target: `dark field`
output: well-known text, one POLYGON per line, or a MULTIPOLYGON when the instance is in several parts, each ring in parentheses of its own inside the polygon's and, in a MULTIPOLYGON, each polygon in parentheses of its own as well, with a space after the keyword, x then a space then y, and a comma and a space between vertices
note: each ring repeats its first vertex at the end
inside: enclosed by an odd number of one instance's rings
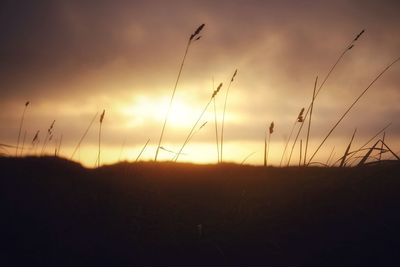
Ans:
POLYGON ((227 266, 400 266, 400 164, 389 164, 359 168, 270 168, 230 165, 198 165, 159 163, 120 164, 93 170, 84 168, 77 164, 56 158, 28 158, 22 159, 0 158, 1 177, 0 181, 1 239, 0 266, 227 266))

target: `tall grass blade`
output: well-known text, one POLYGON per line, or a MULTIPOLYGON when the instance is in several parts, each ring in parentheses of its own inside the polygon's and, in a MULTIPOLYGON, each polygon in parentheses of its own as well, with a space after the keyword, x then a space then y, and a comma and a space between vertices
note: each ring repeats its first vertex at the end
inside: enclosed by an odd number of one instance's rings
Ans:
MULTIPOLYGON (((354 47, 354 43, 359 40, 360 36, 364 34, 365 30, 363 30, 358 34, 357 34, 355 38, 347 45, 343 51, 339 56, 335 62, 331 67, 326 75, 323 80, 315 94, 315 98, 317 97, 334 70, 338 65, 347 53, 348 52, 354 47)), ((306 113, 305 113, 303 122, 301 123, 297 133, 291 149, 291 154, 293 153, 294 147, 296 143, 304 125, 304 121, 305 121, 309 113, 311 108, 311 104, 310 104, 307 109, 306 113)), ((289 160, 287 165, 289 165, 291 156, 289 156, 289 160)))
MULTIPOLYGON (((212 100, 213 100, 220 90, 223 84, 221 83, 220 83, 216 90, 214 90, 210 99, 206 105, 195 123, 192 128, 180 149, 176 156, 174 160, 176 162, 178 159, 184 148, 190 139, 194 130, 208 108, 212 100)), ((203 126, 205 125, 204 123, 203 126)))
POLYGON ((70 158, 72 160, 74 156, 81 144, 83 140, 86 136, 91 127, 95 120, 98 114, 98 112, 96 112, 96 113, 91 121, 88 126, 78 143, 73 152, 70 158))
POLYGON ((303 114, 305 109, 303 108, 302 108, 296 119, 293 124, 288 138, 285 145, 280 162, 279 167, 283 166, 282 165, 283 160, 286 154, 286 151, 291 138, 293 134, 293 132, 297 122, 298 122, 302 123, 304 119, 303 118, 303 114))
POLYGON ((22 128, 25 115, 27 107, 28 107, 30 103, 28 100, 25 104, 23 112, 21 118, 19 128, 18 136, 17 140, 16 151, 15 155, 18 156, 18 153, 20 138, 22 128))
POLYGON ((168 107, 164 121, 159 140, 156 151, 155 157, 155 161, 157 161, 158 156, 164 133, 167 122, 171 109, 174 97, 176 92, 177 86, 179 82, 183 68, 189 49, 189 48, 193 41, 196 41, 200 39, 199 33, 201 32, 205 25, 206 24, 201 24, 190 37, 187 43, 184 55, 181 63, 176 81, 172 91, 172 93, 168 107), (197 38, 195 37, 198 36, 197 38))
POLYGON ((339 166, 340 167, 344 167, 345 165, 346 158, 349 153, 350 148, 356 133, 357 129, 357 128, 355 129, 349 144, 348 145, 345 152, 343 158, 342 156, 342 160, 339 166))
POLYGON ((101 161, 100 162, 101 158, 101 137, 102 125, 104 118, 105 114, 105 110, 103 108, 103 111, 100 117, 100 122, 99 120, 100 124, 99 128, 98 145, 98 152, 97 163, 97 167, 100 167, 101 161))
POLYGON ((379 161, 381 161, 382 157, 383 145, 385 141, 385 133, 384 131, 382 138, 381 150, 379 154, 379 161))
POLYGON ((224 161, 223 160, 223 148, 224 134, 224 130, 225 118, 226 108, 228 97, 229 91, 232 83, 237 74, 237 68, 231 78, 231 79, 227 88, 226 94, 225 97, 223 112, 222 117, 221 135, 221 145, 220 162, 224 161))
POLYGON ((140 152, 135 161, 136 162, 139 160, 142 154, 146 148, 148 144, 150 141, 150 139, 147 140, 147 141, 140 152))
POLYGON ((315 97, 315 92, 317 85, 318 80, 318 76, 317 76, 315 81, 312 98, 310 110, 309 120, 307 132, 307 135, 305 148, 304 161, 304 165, 306 165, 307 152, 308 148, 309 139, 311 126, 312 116, 313 109, 315 97))
POLYGON ((312 159, 313 159, 325 142, 336 128, 351 110, 362 97, 372 86, 380 77, 396 63, 400 60, 400 57, 399 57, 382 70, 373 80, 366 88, 354 101, 350 106, 340 118, 328 133, 321 143, 315 151, 309 161, 310 163, 312 159))

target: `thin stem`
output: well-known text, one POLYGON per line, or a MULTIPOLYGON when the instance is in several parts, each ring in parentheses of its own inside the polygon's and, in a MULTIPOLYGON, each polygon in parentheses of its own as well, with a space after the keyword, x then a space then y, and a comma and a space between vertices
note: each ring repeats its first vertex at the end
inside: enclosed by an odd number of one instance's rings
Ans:
MULTIPOLYGON (((349 155, 348 160, 349 160, 357 153, 361 151, 372 141, 380 134, 386 130, 392 123, 390 123, 388 124, 372 137, 358 149, 351 152, 349 152, 349 155)), ((342 158, 339 158, 335 163, 339 162, 342 158)))
POLYGON ((191 43, 191 39, 189 39, 188 43, 187 43, 185 51, 179 70, 178 74, 173 90, 168 107, 166 115, 164 121, 161 133, 157 147, 155 157, 155 161, 157 161, 159 151, 162 141, 165 129, 167 122, 171 109, 173 101, 177 87, 182 71, 188 52, 191 43))
POLYGON ((345 167, 346 163, 346 158, 349 153, 350 148, 355 136, 355 135, 357 131, 357 127, 354 131, 350 141, 346 149, 343 158, 342 156, 342 160, 339 166, 340 167, 345 167))
POLYGON ((309 140, 309 138, 311 126, 312 115, 314 103, 315 97, 315 92, 318 80, 318 76, 317 75, 315 82, 313 92, 311 105, 310 109, 310 113, 308 126, 306 142, 305 148, 304 161, 304 165, 306 165, 307 152, 309 140))
POLYGON ((290 135, 289 136, 286 142, 282 156, 280 162, 279 166, 281 167, 283 160, 284 156, 285 156, 288 145, 293 133, 295 126, 298 121, 296 117, 296 120, 295 120, 291 129, 290 135))
POLYGON ((60 153, 61 147, 63 136, 63 134, 61 134, 60 139, 58 144, 57 153, 57 157, 60 153))
POLYGON ((18 139, 17 139, 16 154, 14 155, 18 156, 18 152, 20 139, 21 132, 23 123, 26 110, 29 104, 25 104, 25 105, 22 115, 20 122, 19 128, 18 139))
POLYGON ((214 113, 215 129, 216 139, 217 155, 217 163, 221 162, 220 161, 219 148, 219 144, 218 127, 218 122, 217 118, 216 103, 215 98, 213 99, 214 109, 214 113))
POLYGON ((180 149, 176 155, 174 161, 176 162, 178 159, 183 150, 183 149, 186 145, 190 139, 192 135, 192 134, 196 127, 199 122, 206 111, 211 102, 214 97, 212 97, 207 104, 203 110, 192 128, 184 142, 180 149))
POLYGON ((385 133, 384 131, 382 139, 381 148, 379 156, 379 161, 381 161, 383 148, 385 140, 385 133))
POLYGON ((268 166, 268 159, 270 147, 270 143, 271 133, 269 133, 268 136, 268 140, 267 151, 266 155, 265 166, 268 166))
MULTIPOLYGON (((330 69, 325 77, 323 81, 319 87, 315 95, 315 99, 316 98, 322 89, 328 79, 336 67, 342 59, 344 56, 352 47, 351 45, 353 44, 355 40, 353 40, 345 49, 340 55, 330 69)), ((299 128, 295 139, 292 146, 289 158, 287 165, 288 165, 289 167, 291 158, 294 148, 294 147, 300 134, 309 112, 310 112, 311 107, 311 103, 308 107, 304 116, 304 119, 299 128)))
POLYGON ((246 161, 248 159, 253 155, 258 152, 256 151, 255 151, 251 153, 246 156, 241 163, 242 166, 246 161))
POLYGON ((333 155, 334 149, 335 151, 335 146, 334 146, 326 162, 326 165, 329 166, 330 161, 333 155))
POLYGON ((223 159, 223 150, 224 132, 224 127, 225 117, 227 101, 230 88, 233 81, 233 77, 230 81, 228 86, 227 89, 225 97, 223 113, 222 118, 221 135, 221 147, 220 160, 222 163, 223 159))
POLYGON ((400 57, 399 57, 390 64, 373 79, 373 80, 366 88, 356 99, 345 112, 336 123, 328 133, 321 143, 315 151, 309 161, 310 163, 312 159, 313 159, 325 142, 336 128, 345 117, 351 110, 355 105, 361 98, 371 87, 388 69, 400 60, 400 57))
POLYGON ((98 146, 98 154, 97 163, 97 167, 100 167, 100 163, 101 149, 101 134, 102 126, 102 122, 100 122, 99 132, 98 141, 99 139, 98 146))
POLYGON ((24 133, 22 147, 20 153, 21 158, 24 150, 24 148, 26 137, 27 131, 25 129, 24 133))
POLYGON ((151 139, 148 139, 144 146, 137 157, 135 161, 136 162, 137 162, 147 146, 150 140, 151 139))
POLYGON ((89 130, 94 122, 98 114, 98 112, 96 112, 96 113, 91 121, 88 126, 78 143, 73 152, 70 159, 72 160, 74 156, 78 149, 79 148, 80 148, 81 143, 87 134, 89 130))

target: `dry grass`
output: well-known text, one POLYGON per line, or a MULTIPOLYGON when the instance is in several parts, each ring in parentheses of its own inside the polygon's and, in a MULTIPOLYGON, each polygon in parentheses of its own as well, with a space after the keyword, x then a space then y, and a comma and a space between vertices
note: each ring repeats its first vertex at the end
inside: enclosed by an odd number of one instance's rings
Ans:
POLYGON ((365 94, 376 82, 382 75, 386 72, 395 64, 400 60, 400 56, 392 62, 383 69, 371 82, 361 93, 353 102, 339 119, 327 134, 323 140, 315 151, 311 157, 308 162, 311 162, 323 145, 332 133, 347 115, 357 103, 365 94))
MULTIPOLYGON (((183 144, 178 152, 175 157, 174 161, 177 161, 184 148, 191 138, 192 135, 196 127, 200 121, 204 114, 208 108, 210 104, 219 92, 221 90, 223 83, 220 83, 216 90, 214 90, 212 94, 210 99, 206 105, 195 123, 191 129, 183 144)), ((198 129, 200 130, 205 124, 205 123, 198 129)))
POLYGON ((183 68, 189 49, 189 48, 193 41, 197 41, 202 37, 199 35, 203 28, 204 28, 205 24, 201 24, 190 37, 186 46, 185 52, 181 63, 176 81, 172 91, 172 93, 168 107, 164 121, 159 140, 155 155, 155 161, 157 161, 159 151, 162 141, 164 134, 165 129, 167 122, 171 109, 173 101, 180 78, 183 68))
POLYGON ((228 98, 228 96, 231 85, 235 78, 237 74, 237 69, 236 69, 233 74, 231 79, 230 80, 226 93, 225 98, 223 111, 222 118, 221 135, 221 145, 220 162, 224 161, 223 160, 223 150, 224 132, 225 118, 227 102, 228 98))
POLYGON ((101 163, 101 137, 102 125, 104 118, 105 114, 105 110, 104 109, 100 117, 99 124, 100 122, 99 128, 98 145, 98 152, 97 163, 97 167, 99 167, 101 163))
POLYGON ((289 143, 293 134, 294 129, 297 123, 302 123, 304 120, 303 116, 304 112, 304 110, 306 109, 302 108, 293 124, 288 138, 285 144, 285 145, 280 162, 279 166, 281 167, 282 165, 283 160, 286 154, 286 151, 289 143))
POLYGON ((18 156, 19 145, 21 132, 23 125, 23 123, 26 111, 30 103, 30 101, 26 101, 28 102, 25 102, 24 110, 23 111, 20 122, 18 135, 16 149, 15 155, 18 156))

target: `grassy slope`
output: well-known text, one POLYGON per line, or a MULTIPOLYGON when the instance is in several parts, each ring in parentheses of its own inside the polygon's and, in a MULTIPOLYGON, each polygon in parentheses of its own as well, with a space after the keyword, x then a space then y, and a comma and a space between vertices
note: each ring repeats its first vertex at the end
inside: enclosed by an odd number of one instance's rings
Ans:
POLYGON ((1 238, 0 264, 35 266, 82 266, 86 265, 121 266, 143 265, 150 266, 164 264, 176 266, 233 265, 254 265, 259 262, 272 266, 355 266, 398 266, 400 262, 398 250, 400 246, 400 214, 400 165, 344 169, 334 168, 268 168, 232 165, 207 166, 161 163, 118 164, 94 170, 86 169, 77 164, 56 158, 30 158, 22 159, 0 158, 0 166, 2 173, 0 180, 1 238), (203 236, 198 235, 198 224, 202 224, 203 236))

